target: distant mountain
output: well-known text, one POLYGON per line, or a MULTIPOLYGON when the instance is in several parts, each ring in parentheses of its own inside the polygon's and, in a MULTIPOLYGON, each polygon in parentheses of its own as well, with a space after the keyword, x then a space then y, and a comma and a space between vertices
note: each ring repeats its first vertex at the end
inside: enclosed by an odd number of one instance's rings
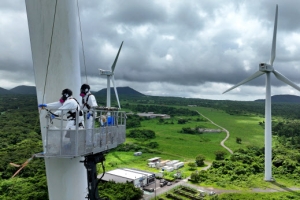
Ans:
POLYGON ((12 92, 3 88, 0 87, 0 95, 3 94, 12 94, 12 92))
MULTIPOLYGON (((18 86, 9 90, 3 89, 5 88, 0 88, 0 95, 3 94, 29 94, 36 95, 36 87, 34 86, 30 86, 20 85, 22 86, 18 86)), ((118 95, 120 96, 124 95, 135 96, 145 96, 145 95, 127 86, 128 87, 117 87, 118 95)), ((106 92, 107 89, 106 88, 96 92, 91 92, 95 95, 104 95, 108 94, 106 92)), ((115 95, 113 87, 111 87, 111 95, 113 96, 115 95)))
POLYGON ((35 96, 36 92, 36 87, 34 86, 28 86, 20 85, 22 86, 18 86, 9 90, 10 91, 13 93, 18 94, 34 94, 35 96))
MULTIPOLYGON (((145 96, 145 95, 127 86, 128 87, 117 87, 117 91, 119 96, 125 95, 134 96, 145 96)), ((107 88, 103 89, 97 92, 93 92, 94 95, 106 95, 107 93, 107 89, 105 89, 107 88)), ((111 90, 111 94, 112 96, 115 95, 113 87, 111 87, 110 90, 111 90)))
MULTIPOLYGON (((300 103, 300 98, 299 96, 291 95, 275 95, 271 97, 272 104, 273 103, 300 103)), ((254 101, 260 102, 264 102, 266 100, 264 99, 259 99, 254 101)))

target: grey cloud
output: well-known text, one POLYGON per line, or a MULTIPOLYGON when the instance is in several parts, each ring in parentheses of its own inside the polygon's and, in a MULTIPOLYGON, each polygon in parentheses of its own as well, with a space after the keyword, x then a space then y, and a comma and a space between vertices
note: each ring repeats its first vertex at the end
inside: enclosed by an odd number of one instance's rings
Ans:
MULTIPOLYGON (((137 0, 123 1, 113 1, 109 0, 99 1, 94 0, 86 1, 80 0, 79 5, 86 64, 88 78, 94 79, 99 77, 98 69, 110 69, 121 42, 125 41, 115 71, 115 77, 118 82, 133 83, 132 87, 149 83, 157 83, 175 86, 170 88, 170 94, 176 95, 176 88, 181 89, 180 96, 190 90, 186 88, 205 87, 207 95, 214 95, 215 88, 211 88, 213 83, 230 84, 235 84, 248 77, 256 71, 260 62, 269 62, 276 1, 229 1, 223 2, 216 0, 194 1, 141 1, 137 0), (246 19, 254 19, 261 24, 261 29, 246 41, 242 41, 245 45, 239 46, 236 41, 243 33, 220 24, 221 27, 210 28, 210 24, 220 20, 220 13, 224 12, 229 12, 223 15, 242 13, 246 19), (116 51, 105 52, 101 51, 106 43, 116 51), (205 32, 209 29, 209 33, 205 32)), ((296 83, 300 83, 298 77, 300 65, 300 48, 296 47, 293 53, 285 49, 284 39, 294 33, 299 34, 300 3, 295 0, 288 0, 287 4, 279 1, 279 17, 277 41, 277 55, 274 66, 277 70, 296 83)), ((19 72, 26 75, 21 78, 26 81, 34 83, 27 25, 26 19, 19 19, 18 24, 23 24, 20 29, 13 28, 17 25, 12 23, 6 31, 1 30, 0 51, 4 56, 0 57, 0 66, 2 70, 19 72)), ((22 13, 27 14, 24 1, 7 1, 0 1, 0 9, 8 13, 22 13)), ((255 86, 264 87, 264 76, 247 83, 247 86, 255 86)), ((80 49, 81 67, 82 76, 85 77, 85 67, 83 66, 82 49, 80 49)), ((285 85, 272 77, 272 85, 276 87, 285 85)), ((15 83, 17 75, 9 78, 15 83)), ((152 89, 161 92, 158 87, 152 89)), ((243 88, 243 92, 247 89, 243 88)))

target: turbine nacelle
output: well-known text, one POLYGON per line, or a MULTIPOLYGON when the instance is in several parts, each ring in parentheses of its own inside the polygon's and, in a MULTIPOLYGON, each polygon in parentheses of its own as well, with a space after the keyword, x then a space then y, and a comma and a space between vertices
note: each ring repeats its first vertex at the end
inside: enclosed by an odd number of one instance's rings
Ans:
POLYGON ((274 69, 272 65, 265 63, 260 63, 259 66, 259 71, 264 72, 270 72, 274 71, 274 69))
POLYGON ((100 73, 100 75, 104 75, 109 76, 113 75, 113 72, 109 71, 110 70, 105 70, 99 69, 100 73))

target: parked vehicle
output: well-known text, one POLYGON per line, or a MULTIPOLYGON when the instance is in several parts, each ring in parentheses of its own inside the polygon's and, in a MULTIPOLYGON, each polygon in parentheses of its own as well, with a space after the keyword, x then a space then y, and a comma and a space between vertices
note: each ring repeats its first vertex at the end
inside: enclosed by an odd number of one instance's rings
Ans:
POLYGON ((160 182, 160 187, 163 187, 168 184, 168 181, 162 181, 164 182, 160 182))
POLYGON ((168 182, 167 185, 167 186, 171 186, 172 184, 172 182, 168 182))
POLYGON ((149 192, 154 192, 154 188, 145 188, 142 190, 149 192))

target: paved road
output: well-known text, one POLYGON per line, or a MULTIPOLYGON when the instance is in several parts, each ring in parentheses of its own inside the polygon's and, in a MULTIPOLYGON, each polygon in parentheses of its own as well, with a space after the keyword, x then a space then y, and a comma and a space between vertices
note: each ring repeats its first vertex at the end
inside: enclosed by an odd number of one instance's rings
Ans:
POLYGON ((220 142, 220 145, 226 149, 229 153, 233 154, 233 151, 229 148, 226 146, 225 146, 224 142, 228 139, 230 135, 229 131, 219 125, 218 125, 208 118, 202 114, 200 112, 196 111, 200 115, 209 121, 216 126, 220 128, 225 131, 227 135, 226 135, 225 139, 220 142))

